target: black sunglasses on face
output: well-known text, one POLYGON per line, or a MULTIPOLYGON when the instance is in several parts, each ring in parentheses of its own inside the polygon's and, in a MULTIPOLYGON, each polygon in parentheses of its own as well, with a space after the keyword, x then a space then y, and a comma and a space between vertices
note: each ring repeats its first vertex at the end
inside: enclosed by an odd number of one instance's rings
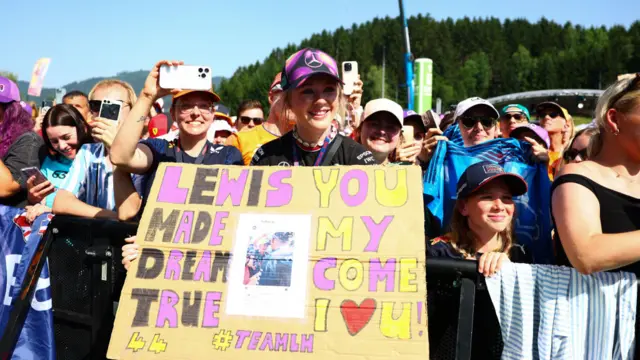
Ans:
POLYGON ((484 129, 489 129, 495 126, 496 119, 488 116, 461 116, 460 119, 463 126, 468 129, 472 129, 479 121, 484 129))
POLYGON ((504 114, 501 119, 505 120, 509 120, 512 118, 519 122, 520 121, 526 120, 526 118, 524 115, 520 114, 504 114))
POLYGON ((244 125, 248 125, 252 120, 255 125, 260 125, 265 120, 262 118, 257 117, 255 118, 244 116, 240 116, 240 120, 244 125))
POLYGON ((576 156, 580 156, 581 160, 586 160, 587 158, 587 150, 586 148, 581 150, 574 149, 570 149, 566 151, 563 155, 564 160, 567 161, 573 161, 578 157, 576 156))

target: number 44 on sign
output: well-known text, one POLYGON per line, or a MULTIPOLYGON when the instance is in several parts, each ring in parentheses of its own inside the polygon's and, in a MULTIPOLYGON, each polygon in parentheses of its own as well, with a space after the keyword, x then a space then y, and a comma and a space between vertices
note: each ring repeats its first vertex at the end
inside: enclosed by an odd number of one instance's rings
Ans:
MULTIPOLYGON (((126 348, 134 351, 132 352, 137 352, 144 349, 146 345, 146 341, 140 336, 139 332, 134 332, 126 348)), ((148 349, 149 352, 153 352, 157 354, 166 351, 167 344, 164 340, 160 339, 160 334, 155 334, 148 349)))

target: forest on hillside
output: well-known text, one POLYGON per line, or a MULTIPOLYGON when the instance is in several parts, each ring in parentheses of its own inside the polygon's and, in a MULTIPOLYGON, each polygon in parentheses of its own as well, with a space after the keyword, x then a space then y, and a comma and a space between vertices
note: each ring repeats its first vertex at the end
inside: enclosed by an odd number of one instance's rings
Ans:
MULTIPOLYGON (((627 28, 622 26, 589 28, 569 23, 562 25, 543 18, 535 23, 522 19, 500 21, 496 18, 447 20, 438 21, 429 16, 420 15, 408 19, 412 51, 415 58, 431 58, 434 62, 433 97, 441 97, 445 106, 471 96, 489 97, 524 91, 565 88, 601 89, 615 81, 617 74, 640 71, 640 20, 627 28)), ((217 89, 226 105, 233 109, 244 99, 259 99, 267 106, 267 90, 275 74, 281 70, 286 58, 301 47, 312 47, 326 51, 338 61, 358 61, 360 74, 365 84, 364 100, 380 97, 382 90, 382 73, 383 53, 385 58, 385 96, 406 104, 406 88, 401 86, 404 82, 402 25, 400 19, 388 17, 345 28, 315 34, 298 44, 290 44, 284 48, 276 48, 264 61, 238 68, 231 78, 223 80, 217 89)))

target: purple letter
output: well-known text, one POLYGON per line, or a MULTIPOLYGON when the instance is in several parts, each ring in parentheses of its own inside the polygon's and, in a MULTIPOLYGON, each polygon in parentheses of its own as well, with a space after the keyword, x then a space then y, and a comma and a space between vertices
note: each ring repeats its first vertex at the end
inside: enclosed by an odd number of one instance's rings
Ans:
POLYGON ((178 280, 181 272, 180 261, 183 257, 183 253, 179 250, 174 249, 170 251, 169 258, 167 262, 167 265, 165 269, 165 279, 178 280))
POLYGON ((263 351, 268 347, 271 352, 273 350, 273 346, 272 342, 273 342, 272 334, 269 332, 268 331, 265 335, 265 339, 264 337, 261 347, 260 345, 260 350, 263 351))
POLYGON ((393 292, 395 284, 395 271, 396 259, 388 259, 383 267, 381 264, 381 260, 374 258, 370 260, 369 277, 369 292, 377 292, 377 283, 384 280, 386 285, 385 286, 385 292, 393 292))
POLYGON ((169 328, 176 328, 178 323, 178 316, 175 307, 178 303, 179 299, 178 295, 173 291, 169 290, 163 290, 161 294, 159 308, 156 325, 157 328, 163 328, 166 322, 169 321, 169 328))
POLYGON ((315 286, 320 290, 333 290, 335 286, 335 281, 327 279, 325 275, 327 269, 331 268, 335 268, 337 264, 337 258, 323 258, 316 262, 314 269, 313 275, 314 281, 315 286))
POLYGON ((218 301, 221 300, 221 292, 207 292, 203 313, 203 317, 202 328, 213 328, 218 327, 219 319, 214 315, 219 312, 219 308, 218 301))
POLYGON ((229 212, 221 211, 216 213, 214 223, 212 227, 212 231, 210 239, 209 245, 213 246, 222 244, 222 238, 219 233, 225 229, 225 224, 222 223, 222 220, 228 218, 229 212))
POLYGON ((193 211, 185 211, 181 219, 178 229, 174 238, 174 243, 179 243, 182 236, 184 233, 184 243, 187 244, 191 242, 191 232, 194 213, 193 211))
POLYGON ((368 178, 366 172, 362 170, 357 169, 353 169, 348 171, 342 178, 340 186, 340 190, 343 201, 347 206, 351 207, 355 207, 361 205, 366 199, 368 191, 368 178), (349 184, 352 179, 356 179, 358 183, 358 190, 356 194, 352 195, 349 192, 349 184))
POLYGON ((300 352, 304 352, 311 353, 313 352, 313 345, 314 335, 312 334, 302 334, 301 337, 301 344, 300 348, 301 348, 300 352))
POLYGON ((393 216, 385 216, 379 224, 374 221, 370 216, 362 216, 361 218, 368 230, 370 235, 370 240, 365 249, 363 250, 366 252, 377 252, 379 247, 380 242, 383 235, 389 225, 393 219, 393 216))
POLYGON ((194 281, 200 281, 200 280, 208 282, 210 281, 211 273, 211 253, 209 250, 205 250, 197 266, 194 276, 194 281))
POLYGON ((275 351, 287 351, 288 335, 287 333, 282 334, 278 333, 276 333, 275 340, 275 351))
POLYGON ((299 350, 299 346, 297 343, 297 334, 290 334, 290 344, 289 351, 294 352, 298 352, 299 350))
POLYGON ((243 347, 244 342, 246 339, 251 333, 250 331, 243 330, 239 330, 236 332, 237 340, 235 347, 237 349, 239 349, 243 347))
POLYGON ((278 207, 287 205, 291 202, 293 194, 293 189, 292 185, 281 182, 285 179, 291 178, 293 172, 290 170, 282 170, 274 172, 269 176, 268 184, 276 190, 267 190, 266 207, 278 207))
POLYGON ((224 169, 219 180, 219 185, 216 200, 216 206, 222 206, 228 197, 231 197, 233 207, 234 206, 240 206, 248 175, 248 170, 242 170, 241 173, 237 179, 229 179, 229 170, 224 169))
POLYGON ((174 166, 167 166, 158 194, 157 201, 160 202, 178 204, 185 204, 188 192, 188 189, 178 187, 182 168, 174 166))
POLYGON ((251 338, 248 348, 248 350, 256 350, 256 348, 260 339, 262 332, 256 331, 254 331, 251 338))

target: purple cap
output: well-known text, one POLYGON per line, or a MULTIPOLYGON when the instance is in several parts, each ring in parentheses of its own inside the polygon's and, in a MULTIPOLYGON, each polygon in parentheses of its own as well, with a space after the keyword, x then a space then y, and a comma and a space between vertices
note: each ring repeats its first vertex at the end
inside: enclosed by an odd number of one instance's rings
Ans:
POLYGON ((32 116, 32 108, 27 102, 21 101, 20 100, 20 104, 23 109, 31 116, 32 116))
POLYGON ((283 70, 281 84, 284 91, 290 88, 296 88, 304 83, 310 76, 320 74, 325 74, 330 76, 342 84, 339 74, 337 63, 331 56, 320 50, 310 48, 306 48, 297 52, 289 57, 286 62, 283 70))
POLYGON ((0 103, 7 103, 15 101, 20 101, 20 94, 18 86, 12 81, 7 78, 0 76, 0 103))
POLYGON ((518 127, 511 131, 510 137, 515 138, 519 138, 519 136, 527 136, 525 132, 530 134, 535 140, 539 142, 543 145, 548 149, 550 146, 550 138, 547 131, 543 128, 537 125, 529 123, 530 124, 525 124, 518 127))

